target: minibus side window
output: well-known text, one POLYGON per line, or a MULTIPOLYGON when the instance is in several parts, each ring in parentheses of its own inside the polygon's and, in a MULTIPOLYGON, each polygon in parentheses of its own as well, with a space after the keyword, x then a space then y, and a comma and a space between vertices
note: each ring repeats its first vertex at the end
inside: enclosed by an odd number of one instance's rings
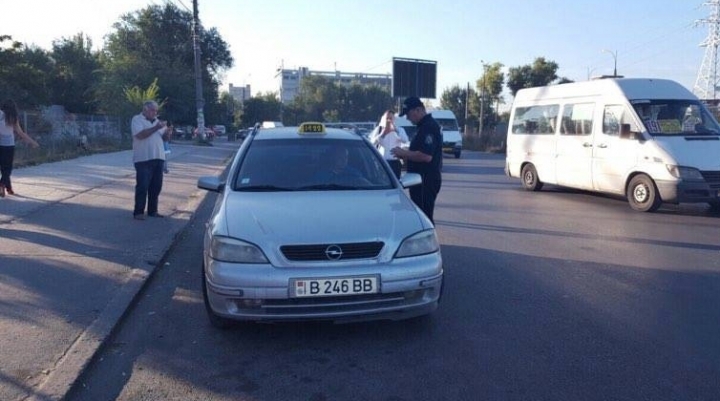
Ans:
POLYGON ((551 105, 537 105, 526 107, 516 107, 512 123, 512 134, 553 135, 557 124, 559 105, 555 104, 551 105))
POLYGON ((575 104, 568 104, 564 105, 561 119, 560 134, 563 135, 589 135, 592 133, 593 119, 594 103, 579 103, 575 104))

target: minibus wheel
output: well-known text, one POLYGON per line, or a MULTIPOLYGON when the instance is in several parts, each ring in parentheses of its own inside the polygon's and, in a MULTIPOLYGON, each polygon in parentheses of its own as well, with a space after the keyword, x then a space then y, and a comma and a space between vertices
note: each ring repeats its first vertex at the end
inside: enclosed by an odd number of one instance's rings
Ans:
POLYGON ((543 184, 540 180, 537 173, 536 169, 533 164, 529 163, 522 167, 521 174, 521 179, 523 187, 527 190, 532 191, 538 191, 542 188, 543 184))
POLYGON ((639 174, 632 178, 627 188, 627 199, 632 209, 643 212, 652 212, 658 209, 662 201, 659 196, 656 186, 651 178, 644 174, 639 174))

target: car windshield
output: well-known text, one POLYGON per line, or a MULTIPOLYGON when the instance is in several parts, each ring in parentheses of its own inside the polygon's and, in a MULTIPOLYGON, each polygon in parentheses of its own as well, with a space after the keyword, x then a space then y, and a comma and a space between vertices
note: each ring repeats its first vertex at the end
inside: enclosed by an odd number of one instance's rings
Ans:
POLYGON ((393 188, 395 184, 378 152, 363 140, 340 140, 320 138, 303 138, 297 139, 258 140, 252 142, 243 157, 233 188, 239 191, 295 191, 368 190, 393 188))
POLYGON ((720 128, 716 120, 706 107, 698 101, 690 100, 636 100, 631 103, 646 128, 647 132, 654 136, 676 136, 699 135, 720 135, 720 128))
POLYGON ((454 119, 436 118, 436 120, 441 127, 443 131, 458 131, 459 129, 458 125, 456 120, 454 119))

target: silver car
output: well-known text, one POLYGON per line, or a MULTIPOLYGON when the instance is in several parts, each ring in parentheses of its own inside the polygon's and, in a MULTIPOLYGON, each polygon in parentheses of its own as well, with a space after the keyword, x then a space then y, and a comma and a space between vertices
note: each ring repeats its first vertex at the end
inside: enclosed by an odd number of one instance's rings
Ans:
POLYGON ((421 184, 420 175, 409 173, 397 180, 386 162, 365 138, 341 129, 329 129, 318 123, 307 123, 300 126, 253 130, 237 152, 225 180, 218 177, 201 177, 198 182, 199 188, 220 193, 204 237, 203 289, 206 308, 212 325, 223 328, 238 320, 247 321, 329 320, 344 321, 387 319, 397 320, 428 314, 437 308, 442 293, 443 269, 439 243, 432 223, 405 193, 404 188, 421 184))

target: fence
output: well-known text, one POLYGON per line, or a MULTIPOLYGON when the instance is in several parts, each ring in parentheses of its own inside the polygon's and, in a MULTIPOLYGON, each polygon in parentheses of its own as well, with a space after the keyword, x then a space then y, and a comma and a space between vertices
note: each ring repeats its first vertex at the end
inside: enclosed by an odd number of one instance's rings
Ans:
POLYGON ((16 147, 15 162, 16 166, 33 165, 48 162, 73 158, 86 154, 108 152, 131 148, 131 138, 129 134, 129 121, 123 123, 122 118, 102 115, 85 115, 68 113, 60 106, 52 106, 36 111, 20 111, 20 126, 39 143, 40 147, 35 149, 21 144, 16 147))

